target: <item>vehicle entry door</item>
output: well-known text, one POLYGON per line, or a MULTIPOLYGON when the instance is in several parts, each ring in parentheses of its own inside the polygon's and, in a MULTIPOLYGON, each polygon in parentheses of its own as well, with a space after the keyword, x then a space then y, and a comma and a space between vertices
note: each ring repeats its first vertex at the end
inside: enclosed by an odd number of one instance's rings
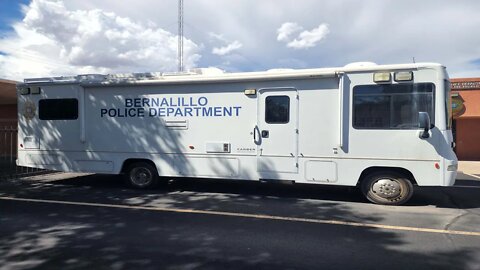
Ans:
POLYGON ((258 148, 257 169, 263 179, 273 179, 280 178, 277 173, 298 173, 298 167, 298 93, 296 89, 292 88, 274 88, 272 89, 259 89, 258 108, 258 117, 256 129, 254 133, 254 138, 258 148))

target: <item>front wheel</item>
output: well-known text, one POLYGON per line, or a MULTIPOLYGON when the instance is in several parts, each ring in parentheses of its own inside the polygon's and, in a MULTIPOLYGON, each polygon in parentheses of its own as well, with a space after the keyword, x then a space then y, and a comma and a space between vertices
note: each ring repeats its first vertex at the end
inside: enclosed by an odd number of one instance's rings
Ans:
POLYGON ((413 186, 410 180, 398 174, 391 172, 380 172, 368 175, 361 183, 362 192, 367 199, 373 203, 387 205, 401 205, 408 201, 413 196, 413 186))
POLYGON ((126 181, 131 187, 139 189, 147 189, 155 187, 158 183, 159 176, 157 171, 155 167, 148 163, 144 162, 137 162, 132 164, 128 167, 127 172, 125 176, 126 181))

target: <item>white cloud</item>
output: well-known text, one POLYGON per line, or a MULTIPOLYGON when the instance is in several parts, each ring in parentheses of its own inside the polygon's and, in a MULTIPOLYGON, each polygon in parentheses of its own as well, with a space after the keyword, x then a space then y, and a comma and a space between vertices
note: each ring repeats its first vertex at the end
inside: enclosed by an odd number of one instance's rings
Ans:
MULTIPOLYGON (((185 59, 187 66, 216 66, 229 71, 249 71, 276 68, 306 68, 342 66, 351 62, 372 61, 380 64, 412 62, 412 56, 419 62, 438 62, 446 65, 451 77, 468 74, 479 76, 480 63, 471 61, 480 58, 480 35, 476 35, 480 21, 480 1, 423 0, 412 6, 411 1, 346 0, 328 1, 304 0, 249 0, 235 1, 213 0, 184 1, 185 34, 188 39, 185 43, 185 59), (242 45, 241 49, 230 51, 220 57, 212 52, 215 47, 219 53, 235 41, 242 45), (318 26, 327 21, 329 33, 322 32, 318 26), (410 16, 421 11, 422 16, 410 16), (217 33, 217 39, 208 33, 217 33), (285 22, 291 23, 282 28, 285 22)), ((64 75, 91 72, 116 72, 171 71, 176 70, 177 1, 144 0, 140 1, 96 0, 35 0, 26 7, 25 14, 31 11, 26 21, 17 20, 14 25, 15 32, 0 32, 0 77, 14 79, 35 76, 64 75)))
POLYGON ((283 41, 287 42, 291 40, 290 37, 293 34, 302 30, 304 28, 297 24, 299 23, 285 22, 287 23, 283 23, 277 30, 277 40, 279 41, 283 41))
POLYGON ((316 46, 318 42, 319 42, 327 36, 329 32, 329 28, 326 24, 322 24, 315 28, 309 31, 305 31, 301 32, 299 36, 295 39, 287 44, 287 47, 290 47, 296 49, 301 49, 310 48, 316 46))
POLYGON ((213 48, 212 50, 212 54, 218 55, 220 56, 224 56, 230 53, 243 47, 243 44, 236 40, 232 42, 226 38, 222 34, 218 34, 213 32, 208 33, 208 34, 212 41, 213 39, 213 43, 218 43, 218 41, 224 45, 222 46, 218 46, 213 48))
POLYGON ((226 43, 230 42, 221 34, 219 34, 212 32, 208 33, 208 34, 212 39, 216 40, 226 43))
POLYGON ((321 24, 317 27, 309 31, 304 31, 300 33, 297 37, 292 40, 291 35, 300 31, 304 28, 297 23, 286 22, 282 24, 280 28, 277 29, 277 40, 287 43, 286 46, 290 48, 299 49, 305 49, 310 48, 315 46, 330 33, 329 29, 327 24, 321 24))
POLYGON ((243 45, 238 41, 236 40, 231 43, 225 46, 220 47, 216 47, 212 49, 212 53, 218 55, 222 56, 230 53, 233 51, 240 49, 243 45))
MULTIPOLYGON (((15 24, 16 35, 0 40, 0 49, 5 55, 0 60, 0 70, 3 76, 16 78, 28 76, 45 76, 69 73, 90 72, 136 72, 156 70, 161 71, 172 71, 176 69, 177 45, 177 36, 150 23, 146 24, 133 21, 126 17, 119 16, 112 12, 105 12, 99 9, 85 10, 67 10, 62 1, 33 0, 29 6, 25 8, 25 17, 22 22, 15 24)), ((199 59, 199 47, 192 40, 184 39, 185 65, 188 68, 194 67, 199 59)))

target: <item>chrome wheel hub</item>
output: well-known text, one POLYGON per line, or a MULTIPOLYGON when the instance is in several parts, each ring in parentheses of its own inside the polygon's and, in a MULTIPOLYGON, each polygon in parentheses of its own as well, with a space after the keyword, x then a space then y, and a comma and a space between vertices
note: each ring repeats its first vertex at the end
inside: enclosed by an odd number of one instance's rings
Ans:
POLYGON ((396 181, 389 179, 380 179, 374 183, 371 189, 376 195, 386 199, 394 198, 399 196, 401 192, 401 188, 399 183, 396 181))
POLYGON ((149 184, 152 180, 152 175, 150 171, 148 169, 144 168, 134 168, 131 172, 130 176, 131 180, 135 185, 140 186, 145 186, 149 184))

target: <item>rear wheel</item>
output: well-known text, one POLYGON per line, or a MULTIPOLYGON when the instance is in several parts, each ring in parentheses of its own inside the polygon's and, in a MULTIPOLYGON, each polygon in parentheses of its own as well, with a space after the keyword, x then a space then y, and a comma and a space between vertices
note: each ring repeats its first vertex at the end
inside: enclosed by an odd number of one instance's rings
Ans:
POLYGON ((399 174, 392 172, 378 172, 366 176, 361 183, 362 192, 366 197, 370 201, 377 204, 390 205, 401 205, 408 201, 413 196, 413 186, 410 180, 399 174))
POLYGON ((158 183, 159 177, 158 173, 155 167, 150 164, 146 162, 138 162, 131 164, 128 168, 126 172, 125 179, 126 181, 131 187, 139 189, 147 189, 155 187, 158 183))

